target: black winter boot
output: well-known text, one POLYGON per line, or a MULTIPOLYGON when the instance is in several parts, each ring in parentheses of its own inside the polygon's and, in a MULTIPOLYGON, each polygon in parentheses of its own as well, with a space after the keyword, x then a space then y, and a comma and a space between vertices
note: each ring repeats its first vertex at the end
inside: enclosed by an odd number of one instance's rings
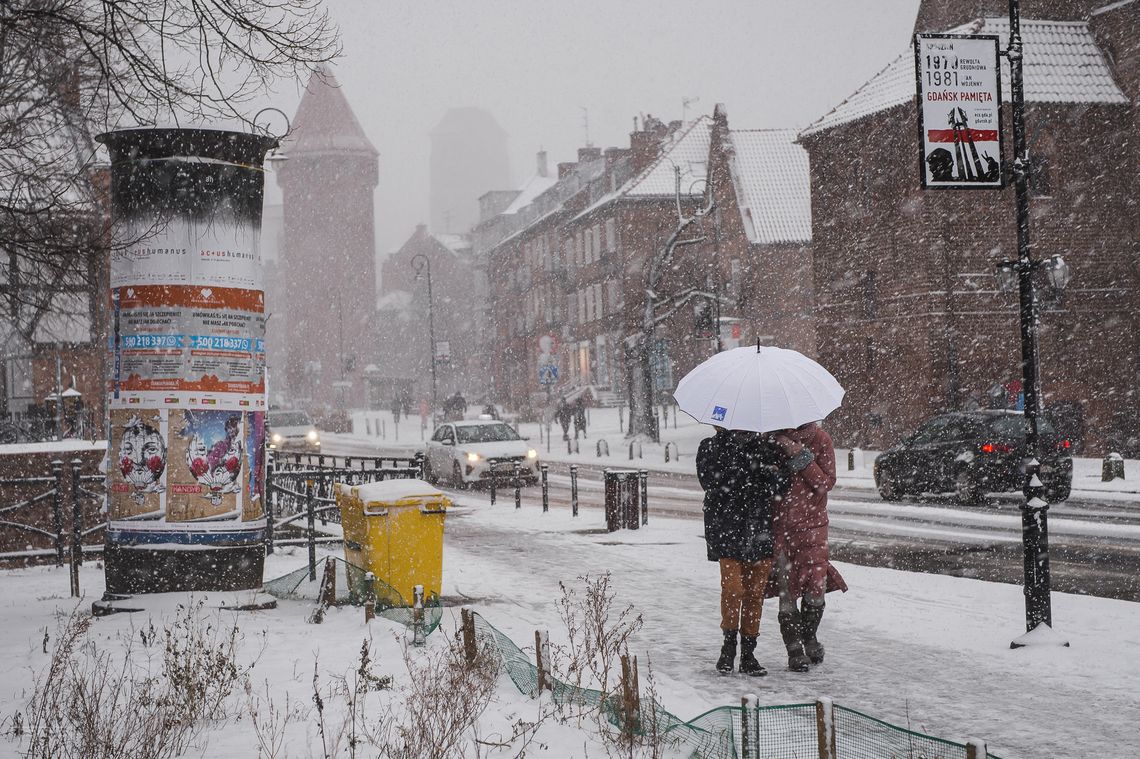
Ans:
POLYGON ((801 623, 798 612, 779 612, 778 619, 782 637, 788 653, 788 670, 796 672, 807 672, 810 668, 810 660, 804 650, 801 628, 801 623))
POLYGON ((763 676, 767 674, 767 670, 761 665, 755 657, 754 653, 757 643, 757 636, 740 635, 741 651, 739 670, 741 674, 753 676, 763 676))
POLYGON ((805 652, 812 664, 821 664, 824 660, 824 647, 817 639, 816 635, 824 610, 824 604, 816 605, 803 601, 801 611, 801 626, 803 637, 803 643, 805 652))
POLYGON ((737 649, 737 630, 723 630, 723 641, 720 656, 716 664, 716 668, 718 672, 725 674, 733 672, 734 665, 737 649))

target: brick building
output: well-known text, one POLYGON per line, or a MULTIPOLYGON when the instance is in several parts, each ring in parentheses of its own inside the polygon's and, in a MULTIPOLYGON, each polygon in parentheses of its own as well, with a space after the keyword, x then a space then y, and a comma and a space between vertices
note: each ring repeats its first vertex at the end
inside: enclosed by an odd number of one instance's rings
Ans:
MULTIPOLYGON (((1017 295, 996 291, 995 264, 1017 257, 1013 189, 958 192, 922 192, 916 163, 914 59, 912 49, 902 49, 898 58, 840 105, 806 129, 799 138, 811 155, 812 233, 820 357, 848 390, 844 405, 830 420, 838 442, 878 447, 892 441, 938 411, 1004 400, 1002 391, 1020 380, 1017 295)), ((1059 297, 1041 281, 1040 357, 1045 405, 1068 413, 1071 433, 1080 434, 1082 416, 1087 451, 1102 452, 1107 441, 1140 436, 1140 238, 1137 234, 1137 187, 1138 3, 1022 2, 1026 117, 1032 163, 1030 240, 1035 260, 1061 254, 1073 269, 1072 282, 1059 297)), ((998 34, 1004 49, 1009 36, 1004 2, 941 2, 922 2, 915 31, 998 34)), ((1007 104, 1003 115, 1008 158, 1011 118, 1007 104)), ((1009 98, 1008 68, 1003 59, 1003 97, 1009 98)))
POLYGON ((378 154, 361 127, 333 75, 324 68, 310 79, 293 121, 293 131, 281 147, 288 159, 277 170, 277 182, 282 189, 284 229, 280 262, 281 292, 270 294, 270 351, 285 351, 284 376, 269 378, 274 395, 284 388, 290 400, 315 410, 355 408, 365 403, 364 356, 370 356, 376 304, 373 192, 378 180, 378 154))
POLYGON ((723 106, 712 115, 668 125, 650 117, 631 135, 629 148, 580 148, 577 162, 559 164, 557 180, 538 192, 524 190, 507 211, 480 224, 473 236, 491 275, 491 312, 497 360, 491 369, 497 398, 515 408, 535 410, 553 399, 589 392, 597 402, 612 403, 626 396, 631 377, 627 343, 642 327, 649 263, 678 225, 678 204, 686 217, 694 214, 708 202, 710 168, 716 209, 689 227, 684 238, 697 241, 679 248, 655 289, 658 322, 651 349, 652 382, 657 391, 670 392, 681 375, 716 350, 718 321, 722 347, 761 340, 815 352, 810 316, 810 287, 796 286, 796 280, 810 282, 810 209, 806 155, 788 131, 730 130, 723 106), (560 381, 552 387, 539 384, 539 366, 556 365, 560 381))

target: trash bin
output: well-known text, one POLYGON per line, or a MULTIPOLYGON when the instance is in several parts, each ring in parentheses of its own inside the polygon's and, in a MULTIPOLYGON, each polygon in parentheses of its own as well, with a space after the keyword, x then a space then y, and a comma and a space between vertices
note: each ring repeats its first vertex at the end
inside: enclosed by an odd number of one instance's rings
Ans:
POLYGON ((621 528, 637 530, 640 526, 642 507, 639 470, 625 470, 605 469, 604 474, 604 500, 607 531, 611 532, 621 528))
POLYGON ((441 595, 444 523, 446 511, 452 504, 437 488, 419 479, 395 479, 355 486, 338 484, 336 496, 342 519, 346 562, 370 573, 378 579, 376 599, 394 606, 412 606, 414 586, 423 585, 425 597, 441 595))

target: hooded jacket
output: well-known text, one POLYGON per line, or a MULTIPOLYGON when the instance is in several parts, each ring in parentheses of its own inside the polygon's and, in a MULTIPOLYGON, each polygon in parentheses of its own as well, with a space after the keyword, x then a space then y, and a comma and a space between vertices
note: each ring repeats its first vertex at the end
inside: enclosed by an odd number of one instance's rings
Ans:
POLYGON ((773 556, 772 522, 774 502, 787 492, 790 482, 784 457, 778 448, 757 433, 723 430, 701 442, 696 459, 698 479, 704 491, 704 523, 708 560, 713 561, 729 558, 751 563, 773 556))

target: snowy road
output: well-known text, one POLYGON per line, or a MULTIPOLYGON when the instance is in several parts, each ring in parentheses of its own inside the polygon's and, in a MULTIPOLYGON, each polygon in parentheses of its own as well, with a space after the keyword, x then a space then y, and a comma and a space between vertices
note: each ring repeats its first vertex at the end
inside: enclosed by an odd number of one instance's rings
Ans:
MULTIPOLYGON (((839 486, 829 500, 833 559, 874 567, 894 568, 1020 584, 1024 575, 1018 494, 993 495, 977 507, 963 507, 946 496, 886 503, 871 488, 839 486)), ((1077 490, 1070 501, 1050 507, 1050 552, 1053 589, 1060 591, 1140 602, 1140 502, 1100 497, 1095 492, 1077 490)), ((654 471, 649 474, 648 495, 651 519, 664 516, 700 520, 703 494, 693 474, 654 471)), ((580 464, 578 479, 581 509, 600 509, 602 500, 602 468, 580 464)), ((551 510, 570 509, 569 465, 551 461, 549 481, 551 510)), ((375 455, 378 450, 373 442, 355 446, 351 440, 336 440, 336 454, 375 455)), ((534 487, 522 489, 522 508, 529 513, 540 513, 541 490, 534 487)), ((505 508, 513 507, 513 491, 500 489, 498 501, 505 508)), ((463 493, 466 499, 489 501, 486 489, 463 493)), ((386 454, 410 455, 408 450, 393 449, 386 454)))

